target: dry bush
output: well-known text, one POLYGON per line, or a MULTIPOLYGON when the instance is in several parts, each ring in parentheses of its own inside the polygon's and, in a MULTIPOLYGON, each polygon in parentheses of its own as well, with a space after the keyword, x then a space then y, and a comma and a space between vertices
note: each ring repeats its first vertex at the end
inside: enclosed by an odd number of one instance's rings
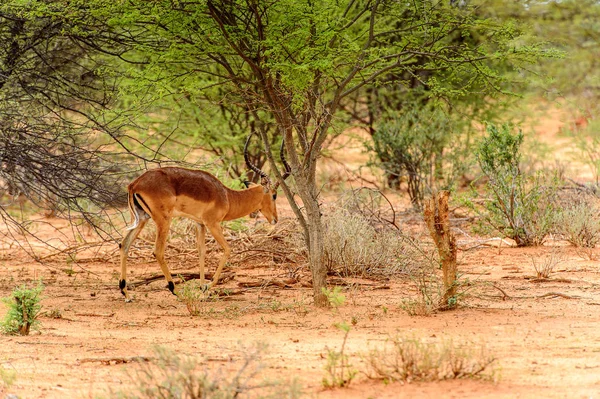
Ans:
POLYGON ((600 217, 594 203, 590 197, 584 197, 576 201, 574 201, 569 205, 561 210, 557 216, 556 223, 556 231, 560 234, 573 245, 580 248, 594 248, 600 241, 600 217))
POLYGON ((369 276, 394 275, 407 272, 419 260, 412 255, 416 250, 414 241, 395 230, 389 229, 377 229, 362 215, 358 213, 352 213, 342 208, 336 208, 325 217, 325 232, 324 236, 325 262, 328 268, 328 272, 344 276, 354 276, 365 277, 369 276))
POLYGON ((285 384, 278 382, 271 382, 261 378, 261 373, 265 366, 261 360, 266 350, 266 345, 257 343, 251 346, 239 348, 241 361, 236 370, 211 369, 205 363, 192 356, 178 354, 163 347, 156 347, 155 352, 156 357, 154 361, 148 364, 144 364, 130 377, 134 387, 117 393, 111 392, 111 397, 126 398, 158 398, 173 399, 177 398, 198 399, 267 398, 299 398, 302 393, 297 383, 293 381, 285 384))
POLYGON ((483 346, 479 346, 469 343, 459 345, 450 340, 443 340, 439 342, 429 343, 417 338, 396 337, 388 340, 384 348, 371 350, 365 357, 366 367, 366 375, 370 378, 383 380, 387 382, 399 381, 403 382, 426 381, 436 381, 454 379, 474 379, 493 380, 495 376, 495 366, 496 358, 489 354, 483 346))
POLYGON ((544 256, 530 256, 531 261, 536 274, 537 279, 548 279, 553 272, 556 266, 564 260, 563 254, 559 252, 554 248, 548 255, 544 256))

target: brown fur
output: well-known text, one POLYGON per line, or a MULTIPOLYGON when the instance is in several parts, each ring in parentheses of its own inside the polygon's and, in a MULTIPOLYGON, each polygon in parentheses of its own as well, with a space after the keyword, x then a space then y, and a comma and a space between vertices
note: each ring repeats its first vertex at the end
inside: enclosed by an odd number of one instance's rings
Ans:
MULTIPOLYGON (((211 285, 216 284, 225 263, 230 253, 230 247, 222 235, 221 221, 237 219, 259 210, 271 224, 277 222, 277 212, 274 198, 275 192, 270 186, 267 179, 265 186, 253 184, 245 190, 233 190, 226 187, 214 176, 208 172, 175 167, 166 167, 147 171, 128 186, 129 206, 132 216, 132 227, 130 227, 121 244, 121 280, 125 286, 127 253, 131 244, 151 217, 157 225, 157 233, 155 248, 155 255, 167 280, 172 288, 172 278, 164 258, 164 250, 172 218, 178 216, 187 217, 198 222, 197 243, 200 259, 200 279, 204 281, 205 239, 205 228, 209 230, 224 251, 211 285)), ((121 289, 128 302, 130 300, 126 287, 121 289)))

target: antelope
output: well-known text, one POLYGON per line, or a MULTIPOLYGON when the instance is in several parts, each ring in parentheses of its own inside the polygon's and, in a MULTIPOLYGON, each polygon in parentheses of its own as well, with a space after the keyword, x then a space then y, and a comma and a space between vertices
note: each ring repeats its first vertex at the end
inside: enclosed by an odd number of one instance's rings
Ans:
MULTIPOLYGON (((151 218, 155 223, 157 228, 154 254, 168 283, 168 289, 175 295, 175 287, 164 254, 172 218, 177 216, 186 217, 196 222, 197 249, 199 254, 200 280, 203 285, 206 252, 205 243, 206 229, 208 229, 224 252, 211 282, 202 288, 207 290, 217 284, 224 265, 230 256, 231 250, 223 235, 221 223, 248 215, 259 210, 272 225, 278 222, 276 204, 278 181, 273 186, 267 174, 251 163, 248 157, 248 145, 253 133, 247 139, 244 149, 244 158, 248 167, 260 176, 261 184, 246 183, 247 188, 243 190, 234 190, 225 186, 213 175, 208 172, 177 167, 166 167, 148 170, 128 185, 128 204, 132 219, 120 246, 121 276, 119 282, 119 287, 127 302, 132 302, 127 290, 126 275, 126 265, 129 248, 146 224, 151 218)), ((284 144, 282 143, 280 156, 286 170, 281 179, 288 178, 291 168, 284 158, 284 144)))

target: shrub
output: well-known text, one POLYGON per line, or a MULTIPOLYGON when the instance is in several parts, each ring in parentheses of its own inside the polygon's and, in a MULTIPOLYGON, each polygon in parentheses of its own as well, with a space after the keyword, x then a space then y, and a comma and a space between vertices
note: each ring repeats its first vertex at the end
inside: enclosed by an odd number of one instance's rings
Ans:
POLYGON ((29 335, 31 329, 38 329, 40 323, 38 319, 41 308, 41 294, 44 288, 41 280, 35 288, 28 288, 25 284, 13 290, 11 297, 3 298, 3 302, 8 305, 9 310, 4 320, 0 325, 0 328, 4 334, 11 335, 29 335))
POLYGON ((203 285, 197 279, 181 283, 177 294, 178 298, 185 304, 190 315, 197 316, 203 312, 205 304, 209 296, 205 288, 203 290, 203 285))
POLYGON ((456 131, 461 131, 461 121, 456 121, 451 118, 441 109, 432 105, 424 106, 420 103, 405 107, 401 114, 392 116, 378 126, 373 138, 373 145, 370 149, 375 153, 378 159, 377 164, 381 166, 385 171, 389 187, 399 188, 401 181, 406 180, 408 193, 414 208, 418 210, 422 209, 424 197, 430 189, 446 189, 453 184, 457 177, 464 173, 467 167, 467 151, 460 147, 465 145, 456 131))
POLYGON ((389 230, 376 230, 362 215, 353 213, 341 208, 338 208, 325 217, 324 251, 325 261, 329 272, 347 276, 363 276, 378 274, 391 274, 403 269, 405 265, 403 254, 407 251, 403 238, 397 232, 389 230))
POLYGON ((384 348, 371 350, 365 357, 366 367, 366 375, 373 379, 381 379, 387 382, 399 381, 403 382, 426 381, 436 381, 452 379, 476 379, 493 380, 495 375, 495 358, 486 351, 484 347, 479 347, 470 343, 459 345, 450 340, 446 340, 435 343, 429 343, 416 338, 397 337, 388 340, 384 348))
POLYGON ((410 277, 417 291, 417 295, 403 300, 400 307, 411 316, 429 316, 437 310, 438 310, 442 301, 443 293, 443 285, 441 279, 437 274, 432 263, 431 267, 423 267, 413 272, 410 277))
POLYGON ((553 272, 555 267, 564 260, 563 255, 553 248, 549 255, 543 256, 532 256, 530 257, 533 267, 536 272, 536 277, 539 279, 548 279, 553 272))
POLYGON ((556 231, 574 246, 582 248, 594 248, 600 241, 600 218, 597 210, 590 201, 585 200, 569 206, 559 211, 556 220, 556 231))
POLYGON ((495 231, 506 237, 513 239, 520 246, 541 245, 553 228, 558 188, 558 183, 555 177, 542 172, 526 175, 521 172, 520 165, 521 155, 520 150, 524 137, 521 131, 513 133, 511 125, 505 124, 499 128, 493 125, 487 127, 487 135, 479 146, 477 153, 477 158, 482 171, 488 180, 483 198, 473 191, 472 199, 466 199, 464 203, 480 217, 481 228, 483 232, 495 231))
POLYGON ((138 399, 147 398, 155 398, 174 399, 178 398, 197 399, 228 399, 250 397, 273 398, 286 397, 292 399, 300 397, 302 393, 296 382, 292 381, 284 387, 282 383, 277 382, 261 381, 260 376, 263 366, 261 359, 266 349, 265 345, 259 343, 246 347, 240 347, 241 363, 237 370, 229 371, 208 368, 205 363, 192 356, 186 355, 180 355, 164 347, 155 347, 156 359, 150 363, 141 365, 131 377, 134 387, 129 389, 125 392, 111 392, 111 397, 138 399))

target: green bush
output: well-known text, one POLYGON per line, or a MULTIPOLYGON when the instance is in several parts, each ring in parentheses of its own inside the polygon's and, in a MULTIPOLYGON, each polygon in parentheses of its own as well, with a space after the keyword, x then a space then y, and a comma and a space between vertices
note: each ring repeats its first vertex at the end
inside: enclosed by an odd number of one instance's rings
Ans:
POLYGON ((377 165, 384 169, 388 185, 393 188, 400 188, 400 183, 406 181, 408 193, 414 208, 418 210, 422 209, 425 195, 433 189, 448 189, 453 186, 458 176, 463 175, 468 166, 468 140, 463 140, 459 133, 463 128, 460 122, 455 121, 440 108, 430 105, 415 104, 411 107, 407 107, 400 113, 390 116, 378 126, 373 136, 373 145, 369 149, 377 155, 377 165))
POLYGON ((493 125, 487 125, 487 135, 477 149, 477 159, 483 173, 487 180, 482 197, 474 191, 470 199, 465 199, 464 203, 480 217, 480 227, 483 232, 497 232, 503 236, 513 239, 519 246, 541 245, 554 227, 558 186, 558 179, 551 174, 540 172, 525 175, 520 168, 521 154, 520 150, 524 137, 521 131, 514 133, 511 125, 505 124, 499 128, 493 125))
POLYGON ((28 335, 31 329, 38 329, 40 323, 38 319, 41 308, 41 294, 44 288, 41 280, 35 288, 29 288, 25 285, 14 289, 10 297, 1 299, 8 305, 9 310, 5 317, 4 321, 0 325, 0 329, 4 334, 11 335, 28 335))

